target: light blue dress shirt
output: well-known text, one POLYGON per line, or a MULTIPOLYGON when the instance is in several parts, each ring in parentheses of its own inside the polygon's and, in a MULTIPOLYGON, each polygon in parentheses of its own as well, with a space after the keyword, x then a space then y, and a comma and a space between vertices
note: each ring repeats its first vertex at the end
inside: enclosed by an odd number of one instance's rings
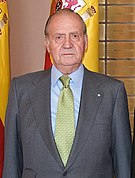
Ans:
MULTIPOLYGON (((51 71, 51 116, 52 128, 53 134, 55 134, 56 116, 57 110, 58 98, 63 85, 59 79, 63 74, 59 71, 57 69, 53 64, 51 71)), ((75 127, 76 127, 78 120, 78 116, 80 104, 81 93, 82 89, 82 85, 84 72, 84 68, 82 64, 76 71, 69 75, 71 79, 70 82, 70 87, 73 93, 74 98, 74 102, 75 120, 75 127)))

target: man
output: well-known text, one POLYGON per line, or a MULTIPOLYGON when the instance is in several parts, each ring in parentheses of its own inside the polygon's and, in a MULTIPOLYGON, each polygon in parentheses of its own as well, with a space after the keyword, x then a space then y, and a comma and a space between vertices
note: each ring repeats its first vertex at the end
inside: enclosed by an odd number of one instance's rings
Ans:
POLYGON ((131 146, 131 141, 130 126, 128 116, 127 95, 123 83, 104 75, 88 71, 82 64, 82 59, 87 48, 88 44, 88 39, 86 31, 86 27, 80 16, 68 9, 64 9, 58 11, 48 19, 45 29, 45 45, 53 60, 53 64, 52 68, 46 71, 42 71, 26 75, 13 79, 9 99, 6 117, 5 136, 5 158, 3 174, 3 178, 61 178, 66 176, 69 178, 114 178, 130 178, 131 146), (66 107, 61 106, 60 100, 66 97, 67 91, 71 95, 64 102, 69 102, 66 107), (74 131, 69 132, 71 123, 69 121, 73 116, 74 131), (63 74, 68 80, 68 84, 64 84, 64 80, 62 80, 63 74), (63 113, 60 112, 60 107, 63 107, 63 113), (64 136, 68 131, 70 136, 64 136), (74 106, 74 113, 71 113, 74 106), (60 120, 63 125, 61 128, 60 120), (68 157, 65 153, 69 152, 68 157), (72 108, 72 100, 74 105, 72 108), (70 147, 68 142, 71 142, 70 147), (63 91, 64 95, 61 95, 63 91), (66 124, 68 128, 64 125, 66 124))

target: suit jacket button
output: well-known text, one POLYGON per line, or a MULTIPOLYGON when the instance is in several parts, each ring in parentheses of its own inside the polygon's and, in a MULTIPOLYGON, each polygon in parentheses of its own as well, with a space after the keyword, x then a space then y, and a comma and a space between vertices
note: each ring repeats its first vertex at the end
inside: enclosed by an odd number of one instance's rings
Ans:
POLYGON ((63 176, 66 176, 67 175, 67 171, 66 170, 63 174, 63 176))

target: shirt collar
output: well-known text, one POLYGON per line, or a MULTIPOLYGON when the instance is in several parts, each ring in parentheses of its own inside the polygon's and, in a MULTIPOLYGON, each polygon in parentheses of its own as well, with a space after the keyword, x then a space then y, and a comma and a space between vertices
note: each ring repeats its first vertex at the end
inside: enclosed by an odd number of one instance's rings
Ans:
MULTIPOLYGON (((77 87, 81 87, 82 86, 82 82, 84 73, 84 69, 83 65, 79 65, 81 66, 74 72, 69 75, 72 80, 70 81, 73 82, 74 82, 76 86, 77 87)), ((63 74, 53 65, 52 64, 51 75, 51 85, 54 87, 59 79, 63 74)))

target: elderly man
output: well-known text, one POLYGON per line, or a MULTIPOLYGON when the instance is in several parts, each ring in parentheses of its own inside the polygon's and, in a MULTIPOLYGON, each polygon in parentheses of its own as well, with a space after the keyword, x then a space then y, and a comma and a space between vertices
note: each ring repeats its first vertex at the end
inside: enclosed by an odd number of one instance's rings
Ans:
POLYGON ((58 11, 49 18, 45 27, 45 47, 52 56, 53 64, 52 68, 46 71, 42 71, 29 74, 15 78, 12 81, 6 117, 5 136, 5 157, 3 174, 3 178, 61 178, 66 176, 68 178, 114 178, 130 178, 131 160, 131 139, 126 92, 123 83, 107 76, 89 71, 82 65, 82 60, 88 45, 88 40, 85 23, 79 15, 68 9, 64 9, 58 11))

